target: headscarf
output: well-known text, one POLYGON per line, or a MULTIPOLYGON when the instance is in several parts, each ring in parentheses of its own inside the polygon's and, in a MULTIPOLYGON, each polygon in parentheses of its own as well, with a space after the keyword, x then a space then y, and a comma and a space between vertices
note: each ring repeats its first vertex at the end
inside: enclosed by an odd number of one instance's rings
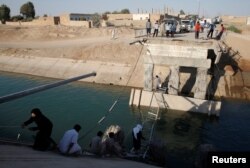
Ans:
POLYGON ((136 140, 137 138, 137 133, 138 133, 143 130, 141 129, 143 128, 141 124, 137 124, 137 126, 133 128, 133 133, 136 140))
POLYGON ((39 108, 35 108, 31 110, 31 113, 33 113, 37 116, 35 117, 40 116, 42 115, 42 114, 39 108))

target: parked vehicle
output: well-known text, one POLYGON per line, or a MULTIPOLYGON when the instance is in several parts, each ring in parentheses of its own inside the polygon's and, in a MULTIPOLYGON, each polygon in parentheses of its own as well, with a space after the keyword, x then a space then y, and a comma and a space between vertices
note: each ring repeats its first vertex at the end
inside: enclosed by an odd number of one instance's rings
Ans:
POLYGON ((181 20, 180 32, 188 32, 192 31, 194 26, 194 22, 191 20, 181 20))
POLYGON ((165 24, 172 23, 170 24, 175 25, 176 28, 175 33, 179 33, 181 29, 180 26, 181 28, 179 21, 176 19, 172 18, 168 19, 170 18, 166 18, 162 20, 164 21, 162 22, 165 22, 165 24))
POLYGON ((216 24, 220 24, 222 21, 222 19, 218 16, 214 18, 213 17, 213 22, 216 24))

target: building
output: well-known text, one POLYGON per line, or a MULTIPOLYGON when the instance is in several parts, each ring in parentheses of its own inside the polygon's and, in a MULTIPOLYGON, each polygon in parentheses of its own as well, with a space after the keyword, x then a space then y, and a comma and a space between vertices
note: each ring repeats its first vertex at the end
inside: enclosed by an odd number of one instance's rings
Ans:
POLYGON ((107 14, 107 17, 109 21, 120 20, 133 20, 133 15, 131 14, 107 14))
POLYGON ((6 22, 7 25, 11 25, 16 26, 20 25, 27 26, 45 26, 60 25, 71 26, 75 26, 89 28, 93 27, 93 23, 92 20, 94 15, 92 14, 81 14, 71 13, 69 14, 63 14, 59 16, 54 16, 40 17, 30 22, 6 22))
POLYGON ((136 28, 144 28, 146 23, 149 18, 153 24, 157 20, 162 20, 164 15, 158 14, 142 13, 144 14, 107 14, 107 17, 108 19, 106 23, 107 26, 130 26, 136 28))
POLYGON ((84 14, 74 13, 70 13, 69 16, 70 20, 73 21, 88 21, 93 20, 94 14, 84 14))
POLYGON ((85 14, 69 13, 71 14, 66 14, 60 15, 60 23, 61 25, 72 26, 76 26, 89 28, 93 27, 93 23, 92 20, 94 16, 93 14, 85 14))

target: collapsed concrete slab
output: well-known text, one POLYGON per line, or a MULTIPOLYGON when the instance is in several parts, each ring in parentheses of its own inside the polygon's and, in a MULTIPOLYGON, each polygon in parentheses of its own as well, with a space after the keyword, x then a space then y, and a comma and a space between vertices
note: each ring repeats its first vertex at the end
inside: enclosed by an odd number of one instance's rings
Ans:
POLYGON ((221 102, 217 101, 204 100, 187 97, 167 94, 163 94, 160 92, 153 92, 137 89, 132 89, 129 104, 131 105, 140 106, 160 108, 182 111, 192 112, 196 112, 211 115, 213 115, 220 116, 221 102))

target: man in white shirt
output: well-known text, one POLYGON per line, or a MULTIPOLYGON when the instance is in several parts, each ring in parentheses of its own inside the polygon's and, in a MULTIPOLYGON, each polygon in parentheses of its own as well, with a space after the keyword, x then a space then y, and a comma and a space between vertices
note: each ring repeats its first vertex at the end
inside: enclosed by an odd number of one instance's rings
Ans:
POLYGON ((153 37, 157 36, 156 37, 158 36, 158 32, 159 26, 158 20, 157 20, 154 26, 154 32, 153 37))
POLYGON ((66 131, 64 135, 60 141, 59 146, 58 144, 59 151, 63 154, 75 155, 79 155, 82 154, 82 151, 80 146, 77 141, 78 139, 79 132, 81 128, 81 126, 77 124, 76 124, 73 129, 66 131))
POLYGON ((166 23, 168 24, 165 24, 166 36, 167 37, 169 37, 170 32, 171 28, 170 26, 172 25, 170 23, 166 23))
POLYGON ((151 23, 149 18, 148 21, 147 20, 146 25, 147 37, 150 37, 151 31, 151 23))

